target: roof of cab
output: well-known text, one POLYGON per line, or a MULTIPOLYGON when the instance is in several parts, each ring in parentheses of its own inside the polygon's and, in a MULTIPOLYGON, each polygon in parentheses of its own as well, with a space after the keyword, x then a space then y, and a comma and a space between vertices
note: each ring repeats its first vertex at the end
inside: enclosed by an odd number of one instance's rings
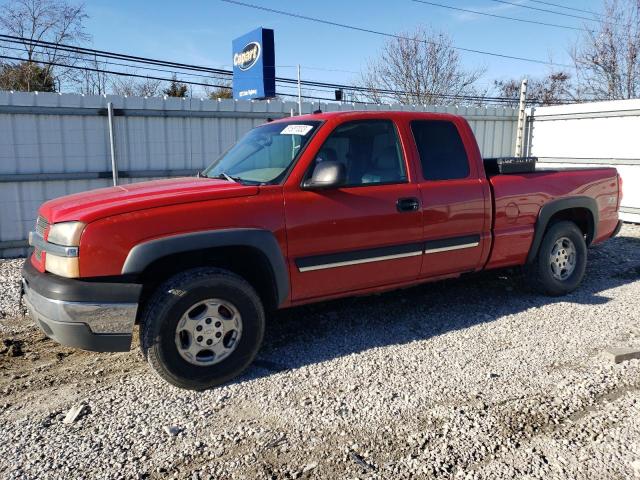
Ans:
POLYGON ((451 120, 455 118, 460 118, 461 116, 448 113, 409 111, 388 111, 384 110, 374 111, 351 110, 347 111, 338 111, 309 114, 291 117, 284 117, 275 121, 310 120, 329 120, 335 118, 364 118, 371 117, 378 118, 403 119, 434 119, 451 120))

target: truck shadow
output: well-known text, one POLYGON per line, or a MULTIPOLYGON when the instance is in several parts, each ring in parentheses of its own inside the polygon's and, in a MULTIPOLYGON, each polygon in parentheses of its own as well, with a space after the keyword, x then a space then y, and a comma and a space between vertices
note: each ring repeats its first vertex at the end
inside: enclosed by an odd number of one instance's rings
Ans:
POLYGON ((568 296, 558 298, 548 297, 530 291, 516 272, 498 271, 482 273, 459 279, 427 284, 373 296, 339 300, 290 309, 276 313, 268 321, 263 347, 252 367, 236 381, 241 382, 380 347, 427 339, 447 332, 497 320, 502 317, 558 302, 598 305, 610 302, 607 290, 640 280, 640 237, 621 236, 590 249, 586 276, 580 288, 568 296))

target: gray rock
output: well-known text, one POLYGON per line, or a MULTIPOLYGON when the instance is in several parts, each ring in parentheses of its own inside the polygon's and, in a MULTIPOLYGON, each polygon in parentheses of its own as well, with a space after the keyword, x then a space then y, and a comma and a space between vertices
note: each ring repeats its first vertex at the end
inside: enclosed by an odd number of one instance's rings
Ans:
POLYGON ((619 363, 630 360, 636 359, 640 359, 640 347, 609 347, 605 352, 605 356, 611 361, 615 363, 619 363))
POLYGON ((163 429, 167 435, 175 437, 183 431, 183 428, 178 426, 164 426, 163 429))
POLYGON ((70 424, 75 422, 84 416, 88 412, 88 407, 85 403, 81 403, 70 408, 63 420, 63 424, 70 424))
POLYGON ((318 464, 317 462, 313 462, 304 466, 303 470, 303 474, 304 473, 314 470, 316 467, 317 469, 318 464))

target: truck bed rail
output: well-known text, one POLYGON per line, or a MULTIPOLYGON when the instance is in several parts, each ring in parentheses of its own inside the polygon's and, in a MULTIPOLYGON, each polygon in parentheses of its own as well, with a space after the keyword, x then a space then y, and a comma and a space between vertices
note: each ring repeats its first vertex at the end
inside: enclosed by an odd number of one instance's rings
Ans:
POLYGON ((484 164, 485 170, 488 175, 526 173, 533 173, 536 169, 537 157, 497 157, 495 158, 484 158, 484 164))

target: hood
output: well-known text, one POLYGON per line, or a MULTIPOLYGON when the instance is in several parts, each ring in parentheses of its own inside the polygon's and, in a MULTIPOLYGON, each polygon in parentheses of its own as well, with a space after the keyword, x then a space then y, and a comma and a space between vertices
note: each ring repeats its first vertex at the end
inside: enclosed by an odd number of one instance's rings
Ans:
POLYGON ((177 204, 256 195, 260 189, 256 186, 249 186, 222 180, 203 178, 180 178, 150 181, 93 190, 57 198, 44 203, 40 209, 40 213, 51 223, 76 220, 87 223, 104 217, 126 213, 134 211, 160 207, 177 204))

